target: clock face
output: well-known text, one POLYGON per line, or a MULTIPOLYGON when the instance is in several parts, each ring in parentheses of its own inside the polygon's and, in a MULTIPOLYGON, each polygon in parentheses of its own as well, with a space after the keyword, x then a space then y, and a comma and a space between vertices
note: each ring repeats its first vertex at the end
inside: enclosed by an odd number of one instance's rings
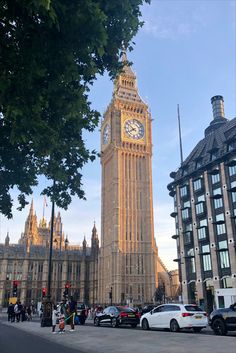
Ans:
POLYGON ((103 131, 103 144, 107 144, 109 140, 110 136, 110 125, 108 124, 106 124, 103 131))
POLYGON ((129 119, 131 120, 126 120, 124 128, 125 128, 125 132, 127 136, 133 139, 137 139, 135 140, 142 139, 144 136, 144 128, 143 124, 139 121, 135 119, 129 119))

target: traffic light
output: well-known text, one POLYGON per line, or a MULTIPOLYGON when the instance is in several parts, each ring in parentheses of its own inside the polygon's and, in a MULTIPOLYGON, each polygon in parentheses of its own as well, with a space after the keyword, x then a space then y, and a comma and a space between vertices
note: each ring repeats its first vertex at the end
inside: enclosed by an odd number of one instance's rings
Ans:
POLYGON ((69 292, 69 288, 72 286, 68 283, 65 284, 65 289, 63 293, 64 297, 68 296, 69 292))
POLYGON ((17 290, 18 282, 17 281, 13 281, 13 297, 17 297, 17 290))
POLYGON ((42 296, 43 298, 46 297, 46 287, 43 287, 42 290, 42 296))

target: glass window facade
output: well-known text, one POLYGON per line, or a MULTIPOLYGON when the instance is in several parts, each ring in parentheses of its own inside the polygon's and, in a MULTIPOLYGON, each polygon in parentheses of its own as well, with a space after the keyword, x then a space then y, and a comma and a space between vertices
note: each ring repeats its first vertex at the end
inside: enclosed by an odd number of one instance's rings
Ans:
POLYGON ((211 262, 210 247, 208 243, 207 245, 203 245, 202 248, 202 256, 203 270, 206 271, 210 271, 212 269, 211 262))
POLYGON ((183 203, 183 208, 191 207, 190 206, 190 201, 187 201, 183 203))
POLYGON ((232 166, 229 166, 229 175, 231 176, 236 175, 236 165, 232 166))
POLYGON ((189 257, 189 273, 192 274, 196 273, 195 261, 194 254, 194 249, 192 248, 188 250, 187 254, 189 257))
POLYGON ((182 219, 185 220, 190 218, 190 209, 188 208, 186 208, 182 210, 182 219))
POLYGON ((213 185, 214 184, 218 182, 220 182, 220 174, 219 173, 211 175, 211 179, 213 185))
POLYGON ((216 215, 216 219, 217 223, 219 221, 224 221, 225 220, 224 215, 223 213, 216 215))
POLYGON ((208 222, 207 224, 207 219, 203 219, 199 221, 199 228, 197 229, 198 235, 198 239, 201 240, 206 239, 207 235, 207 228, 208 222))
POLYGON ((202 187, 202 178, 200 178, 196 180, 193 182, 193 187, 194 191, 197 191, 201 189, 202 187))
POLYGON ((214 209, 217 209, 223 207, 223 199, 221 198, 217 199, 214 199, 214 209))
POLYGON ((198 215, 204 213, 204 203, 202 202, 198 203, 196 205, 196 214, 198 215))
POLYGON ((225 224, 222 224, 218 225, 218 223, 216 228, 217 232, 217 235, 225 234, 226 232, 225 224))
POLYGON ((192 232, 191 231, 188 231, 184 232, 184 243, 186 244, 190 244, 192 240, 192 236, 191 238, 192 232))
POLYGON ((205 196, 203 193, 201 196, 200 194, 197 198, 197 202, 204 201, 205 201, 205 196))
POLYGON ((218 189, 213 189, 213 195, 222 195, 222 192, 221 188, 216 188, 218 189))
POLYGON ((192 241, 192 225, 193 224, 189 223, 185 225, 183 234, 184 238, 184 244, 186 245, 191 243, 192 241))
POLYGON ((198 238, 199 240, 206 239, 207 233, 206 227, 201 227, 203 228, 199 228, 198 231, 198 238))
MULTIPOLYGON (((226 230, 225 223, 221 223, 223 224, 216 224, 216 231, 217 235, 225 234, 226 232, 226 230)), ((216 222, 222 222, 220 221, 224 222, 224 214, 222 213, 217 215, 216 216, 216 222)))
POLYGON ((180 188, 180 195, 182 198, 186 196, 187 196, 188 192, 188 190, 187 185, 184 185, 184 186, 180 188))
POLYGON ((228 245, 226 240, 218 243, 219 252, 220 264, 221 269, 228 268, 230 267, 229 258, 228 249, 228 245))
MULTIPOLYGON (((236 192, 231 192, 232 202, 236 202, 236 192)), ((230 183, 230 188, 235 188, 236 186, 236 181, 234 181, 230 183)))
POLYGON ((203 219, 199 221, 199 225, 200 227, 204 226, 208 226, 207 219, 203 219))

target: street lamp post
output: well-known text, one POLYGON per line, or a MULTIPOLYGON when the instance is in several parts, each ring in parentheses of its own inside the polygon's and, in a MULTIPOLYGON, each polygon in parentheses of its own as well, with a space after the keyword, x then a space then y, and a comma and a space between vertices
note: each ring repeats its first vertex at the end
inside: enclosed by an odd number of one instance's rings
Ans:
POLYGON ((110 302, 111 307, 112 305, 113 293, 113 289, 111 286, 109 294, 110 302))
MULTIPOLYGON (((41 321, 41 327, 47 327, 52 326, 52 311, 51 290, 51 284, 52 264, 52 252, 53 240, 54 220, 54 212, 55 204, 53 199, 52 201, 51 224, 50 231, 49 255, 48 262, 48 270, 47 291, 47 295, 43 300, 43 313, 41 321)), ((54 181, 53 186, 56 185, 54 181)))

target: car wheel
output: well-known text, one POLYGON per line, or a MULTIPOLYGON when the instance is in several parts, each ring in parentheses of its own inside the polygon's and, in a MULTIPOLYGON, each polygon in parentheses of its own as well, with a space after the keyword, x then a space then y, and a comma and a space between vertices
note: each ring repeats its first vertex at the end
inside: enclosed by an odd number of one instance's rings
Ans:
POLYGON ((194 327, 193 330, 196 334, 197 333, 201 332, 202 328, 194 327))
POLYGON ((137 324, 131 324, 132 329, 133 328, 136 328, 137 326, 137 324))
POLYGON ((142 329, 145 330, 149 330, 149 326, 148 321, 147 319, 143 319, 142 324, 142 329))
POLYGON ((100 326, 100 322, 98 317, 96 317, 94 321, 94 325, 96 326, 100 326))
POLYGON ((180 329, 177 321, 173 319, 172 321, 171 319, 170 326, 170 331, 173 332, 178 332, 179 330, 180 329))
POLYGON ((111 321, 111 325, 113 328, 117 327, 117 322, 116 318, 113 317, 111 321))
POLYGON ((215 334, 218 335, 225 335, 227 334, 227 330, 225 324, 222 319, 218 318, 213 321, 212 328, 215 334))

